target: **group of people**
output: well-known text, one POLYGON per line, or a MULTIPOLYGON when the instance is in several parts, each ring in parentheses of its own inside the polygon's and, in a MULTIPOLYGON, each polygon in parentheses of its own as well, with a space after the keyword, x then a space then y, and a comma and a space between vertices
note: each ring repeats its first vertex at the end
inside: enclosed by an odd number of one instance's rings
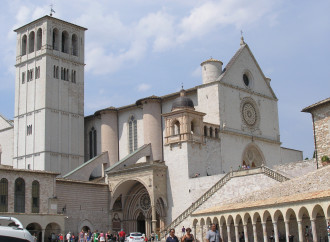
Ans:
POLYGON ((99 232, 98 230, 91 232, 90 230, 86 231, 82 230, 76 236, 74 233, 68 232, 67 234, 63 234, 61 233, 56 235, 55 233, 51 233, 51 234, 48 238, 50 242, 123 242, 125 241, 125 237, 126 235, 124 231, 120 231, 119 233, 110 233, 110 231, 109 231, 105 233, 103 231, 99 232))
MULTIPOLYGON (((206 237, 206 242, 222 242, 222 239, 219 232, 216 228, 216 226, 213 222, 213 224, 211 224, 211 229, 207 232, 206 237)), ((182 233, 180 238, 180 242, 196 242, 196 241, 192 233, 190 227, 186 228, 183 226, 181 231, 182 233)), ((175 235, 175 231, 172 227, 169 232, 169 236, 167 237, 166 242, 179 242, 179 238, 175 235)))

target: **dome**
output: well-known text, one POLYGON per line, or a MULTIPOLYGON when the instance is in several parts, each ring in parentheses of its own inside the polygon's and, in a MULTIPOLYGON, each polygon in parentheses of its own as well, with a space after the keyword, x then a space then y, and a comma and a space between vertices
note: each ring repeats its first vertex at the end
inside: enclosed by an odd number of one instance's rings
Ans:
POLYGON ((182 89, 180 92, 180 96, 174 100, 173 104, 172 105, 172 110, 180 108, 190 108, 194 109, 194 105, 192 100, 189 98, 185 96, 185 90, 182 89))

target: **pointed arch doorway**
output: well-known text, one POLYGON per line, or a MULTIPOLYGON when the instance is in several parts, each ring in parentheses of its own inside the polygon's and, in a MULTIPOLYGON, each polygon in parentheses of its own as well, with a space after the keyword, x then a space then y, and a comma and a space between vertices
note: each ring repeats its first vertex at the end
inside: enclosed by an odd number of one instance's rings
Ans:
POLYGON ((142 234, 146 234, 146 222, 145 217, 141 211, 139 215, 137 218, 137 232, 141 232, 142 234))

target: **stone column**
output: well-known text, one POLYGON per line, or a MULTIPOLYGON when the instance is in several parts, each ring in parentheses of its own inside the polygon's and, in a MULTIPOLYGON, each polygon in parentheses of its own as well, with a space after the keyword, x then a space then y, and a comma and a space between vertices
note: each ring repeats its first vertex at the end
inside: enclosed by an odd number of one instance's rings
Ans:
POLYGON ((303 242, 304 240, 304 238, 302 226, 302 221, 297 221, 298 225, 298 231, 299 239, 298 237, 299 241, 299 242, 303 242))
POLYGON ((267 236, 266 223, 262 223, 263 235, 264 242, 267 242, 268 240, 267 236))
POLYGON ((238 225, 235 225, 235 238, 236 242, 239 242, 239 236, 238 225))
POLYGON ((223 230, 222 225, 219 224, 219 232, 222 239, 223 241, 223 230))
POLYGON ((147 98, 137 101, 137 104, 143 104, 143 115, 144 137, 144 144, 151 144, 152 154, 150 158, 152 160, 156 160, 163 161, 162 146, 162 127, 161 104, 161 98, 155 96, 147 98))
POLYGON ((101 132, 100 136, 101 140, 101 151, 102 153, 107 151, 109 160, 110 166, 114 164, 118 161, 119 156, 118 151, 118 121, 117 110, 114 108, 108 108, 108 109, 101 111, 101 132))
POLYGON ((258 241, 257 236, 257 229, 256 224, 252 224, 253 228, 253 232, 254 242, 257 242, 258 241))
POLYGON ((244 235, 245 242, 248 242, 249 241, 248 237, 249 238, 248 234, 247 225, 245 225, 247 224, 243 225, 244 235))
POLYGON ((230 225, 227 225, 227 232, 228 242, 231 242, 231 232, 230 225))
POLYGON ((274 234, 275 242, 279 242, 278 229, 277 222, 273 222, 274 234))
POLYGON ((201 234, 201 241, 204 241, 203 230, 204 229, 202 224, 201 226, 200 224, 200 228, 201 232, 200 230, 201 234))
POLYGON ((289 222, 291 221, 285 221, 285 225, 286 237, 286 241, 289 241, 290 231, 289 222))
POLYGON ((151 232, 157 233, 156 232, 156 222, 157 224, 156 215, 156 210, 155 205, 153 205, 151 206, 152 210, 152 227, 151 232))
POLYGON ((316 224, 314 218, 312 221, 311 219, 312 234, 313 238, 313 242, 317 242, 318 241, 317 238, 316 224))

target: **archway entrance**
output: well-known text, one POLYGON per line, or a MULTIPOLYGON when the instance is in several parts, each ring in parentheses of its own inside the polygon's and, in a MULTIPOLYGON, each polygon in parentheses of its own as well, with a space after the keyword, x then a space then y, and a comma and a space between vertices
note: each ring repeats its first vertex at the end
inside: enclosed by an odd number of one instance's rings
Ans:
POLYGON ((27 225, 26 229, 32 234, 30 235, 35 235, 37 239, 38 242, 41 242, 42 240, 42 231, 41 226, 37 223, 29 223, 31 224, 27 225))
MULTIPOLYGON (((121 213, 122 219, 120 224, 122 229, 124 229, 126 233, 133 232, 140 232, 145 234, 149 237, 152 232, 160 232, 161 227, 164 223, 165 214, 164 203, 161 198, 156 199, 155 204, 156 221, 156 225, 154 229, 152 226, 152 201, 149 192, 144 184, 138 181, 134 180, 129 180, 122 183, 116 189, 113 193, 112 198, 114 202, 111 206, 112 211, 116 211, 113 215, 114 216, 117 211, 117 207, 121 209, 121 213), (121 206, 118 206, 117 200, 120 200, 121 206)), ((112 226, 113 228, 115 224, 113 222, 112 226)))
POLYGON ((82 230, 86 232, 90 231, 90 228, 88 226, 84 226, 83 225, 82 230))
POLYGON ((137 232, 140 232, 144 234, 146 233, 146 229, 145 225, 146 223, 145 216, 141 213, 143 212, 141 212, 138 217, 137 220, 137 232))
POLYGON ((50 240, 51 242, 54 237, 55 239, 57 234, 58 235, 61 231, 61 230, 60 226, 56 223, 49 223, 46 227, 44 235, 44 241, 48 241, 50 240))

